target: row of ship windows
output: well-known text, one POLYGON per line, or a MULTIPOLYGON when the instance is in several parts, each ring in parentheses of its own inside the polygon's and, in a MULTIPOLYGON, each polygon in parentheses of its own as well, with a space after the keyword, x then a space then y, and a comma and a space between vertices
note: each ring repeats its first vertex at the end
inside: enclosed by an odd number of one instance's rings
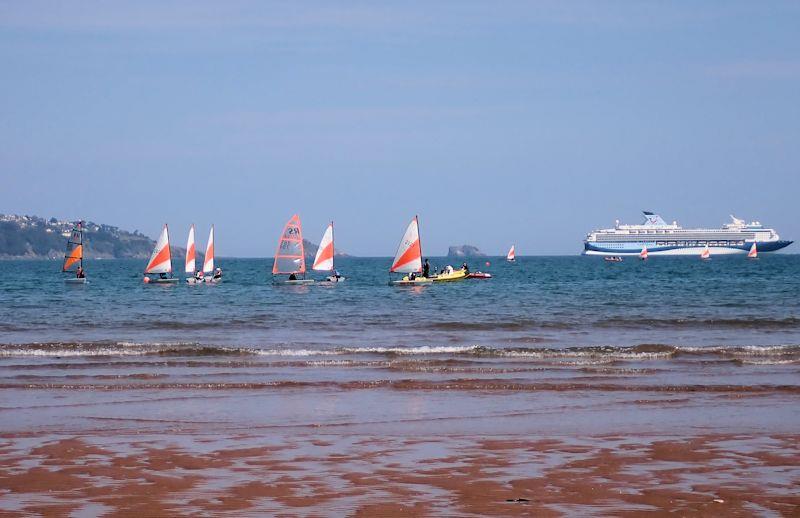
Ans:
MULTIPOLYGON (((737 241, 719 240, 717 241, 656 241, 656 246, 660 247, 665 246, 679 246, 684 247, 707 246, 729 246, 744 245, 745 241, 741 240, 737 241)), ((612 247, 623 248, 629 248, 620 244, 608 244, 612 247)))

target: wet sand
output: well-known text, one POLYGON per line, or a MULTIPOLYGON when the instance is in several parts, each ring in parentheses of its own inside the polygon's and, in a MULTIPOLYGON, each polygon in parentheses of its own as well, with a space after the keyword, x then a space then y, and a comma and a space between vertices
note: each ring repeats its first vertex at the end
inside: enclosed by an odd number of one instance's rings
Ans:
POLYGON ((586 350, 521 357, 452 354, 352 354, 276 357, 191 349, 146 354, 8 355, 0 361, 0 516, 257 516, 481 516, 642 515, 676 513, 682 516, 796 516, 800 511, 800 375, 796 350, 771 349, 679 354, 647 346, 636 350, 586 350))
POLYGON ((310 434, 295 436, 176 434, 167 436, 100 434, 65 437, 54 434, 14 434, 1 437, 0 500, 4 516, 55 515, 92 516, 108 512, 118 516, 195 516, 201 514, 252 515, 258 513, 288 515, 422 516, 427 515, 584 515, 592 513, 636 516, 669 510, 682 515, 795 515, 800 509, 800 435, 763 436, 720 434, 638 437, 617 435, 579 437, 453 436, 386 437, 366 435, 310 434))

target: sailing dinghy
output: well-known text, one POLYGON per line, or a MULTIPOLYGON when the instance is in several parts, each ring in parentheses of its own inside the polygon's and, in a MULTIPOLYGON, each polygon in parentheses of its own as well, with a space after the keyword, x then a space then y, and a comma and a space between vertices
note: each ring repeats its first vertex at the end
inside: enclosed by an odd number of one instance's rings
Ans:
POLYGON ((212 224, 210 231, 205 253, 204 260, 203 273, 205 274, 204 281, 207 283, 211 283, 215 284, 221 282, 222 279, 221 270, 215 272, 214 265, 215 256, 214 249, 214 227, 212 224))
POLYGON ((515 262, 515 245, 512 245, 508 252, 506 260, 509 262, 515 262))
POLYGON ((335 256, 333 220, 326 229, 317 250, 313 264, 312 269, 316 271, 323 271, 332 273, 327 278, 327 282, 335 283, 344 281, 346 278, 340 275, 334 266, 334 254, 335 256))
POLYGON ((300 216, 294 215, 286 224, 281 235, 276 252, 272 271, 274 284, 284 284, 293 285, 312 284, 314 280, 305 278, 306 268, 300 216), (288 279, 276 279, 275 275, 289 275, 288 279))
POLYGON ((747 256, 748 259, 758 259, 758 257, 757 246, 755 242, 753 242, 747 256))
POLYGON ((708 245, 706 245, 704 249, 702 251, 700 255, 701 260, 709 260, 711 259, 711 255, 710 250, 708 245))
POLYGON ((73 228, 67 241, 64 260, 62 268, 62 272, 71 272, 73 267, 75 267, 75 277, 65 278, 65 282, 69 284, 85 284, 87 281, 83 268, 83 248, 82 244, 83 238, 83 228, 82 221, 78 221, 73 228))
POLYGON ((187 275, 186 282, 190 284, 197 284, 202 282, 202 278, 195 269, 196 265, 195 225, 191 225, 189 232, 186 249, 185 268, 185 274, 187 275))
POLYGON ((642 260, 647 260, 648 258, 648 251, 646 245, 641 251, 639 255, 639 258, 642 260))
POLYGON ((408 226, 398 247, 394 260, 390 269, 390 273, 403 273, 407 274, 401 279, 397 280, 390 280, 389 284, 395 286, 407 286, 431 284, 434 280, 417 275, 422 272, 422 265, 421 242, 419 234, 418 216, 415 216, 408 226))
POLYGON ((144 283, 148 284, 152 283, 159 284, 170 284, 178 282, 178 278, 172 276, 171 254, 169 245, 168 226, 165 224, 149 260, 145 270, 144 283), (155 274, 159 277, 148 277, 155 274))

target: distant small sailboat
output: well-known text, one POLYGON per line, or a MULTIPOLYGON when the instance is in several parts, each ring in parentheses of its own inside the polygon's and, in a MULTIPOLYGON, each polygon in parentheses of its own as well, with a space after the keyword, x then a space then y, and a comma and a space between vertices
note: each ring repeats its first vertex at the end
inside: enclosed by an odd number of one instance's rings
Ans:
POLYGON ((62 272, 71 272, 72 267, 77 265, 75 272, 75 277, 65 278, 65 282, 71 284, 85 284, 87 281, 83 267, 83 221, 78 221, 73 228, 67 241, 64 260, 62 268, 62 272))
POLYGON ((639 255, 639 258, 642 260, 647 260, 648 258, 648 251, 646 245, 641 251, 639 255))
POLYGON ((306 268, 301 223, 300 219, 298 215, 293 215, 291 219, 287 222, 280 237, 274 260, 273 268, 272 272, 273 276, 273 283, 278 284, 310 284, 315 281, 312 279, 305 279, 306 268), (275 279, 274 275, 289 275, 288 279, 284 280, 275 279))
POLYGON ((623 258, 620 256, 605 256, 604 258, 604 262, 615 263, 623 262, 623 258))
POLYGON ((748 259, 758 259, 758 257, 757 246, 755 242, 753 242, 747 256, 748 259))
POLYGON ((204 258, 203 273, 206 274, 203 280, 207 283, 219 283, 222 279, 222 272, 218 267, 215 272, 215 262, 214 227, 212 224, 209 234, 204 258))
POLYGON ((506 260, 509 262, 515 262, 515 245, 512 245, 507 254, 506 260))
POLYGON ((709 260, 711 259, 711 255, 710 250, 708 245, 706 245, 702 251, 700 255, 701 260, 709 260))
POLYGON ((168 231, 168 226, 165 224, 149 260, 145 271, 145 275, 143 280, 146 284, 149 283, 166 284, 178 282, 178 278, 172 276, 171 252, 170 251, 168 231), (153 274, 158 274, 158 277, 148 277, 153 274))
POLYGON ((390 268, 390 273, 403 273, 407 274, 401 279, 388 281, 390 285, 399 286, 431 284, 433 281, 429 278, 417 275, 422 272, 422 256, 421 241, 419 233, 419 227, 418 218, 416 215, 409 224, 398 247, 395 257, 390 268))
POLYGON ((190 284, 196 284, 201 282, 202 278, 200 278, 195 269, 196 267, 196 256, 195 233, 195 226, 191 225, 187 241, 185 264, 185 273, 187 276, 186 281, 190 284))
POLYGON ((338 274, 334 267, 334 255, 335 257, 333 220, 325 230, 316 253, 312 269, 316 271, 325 271, 333 273, 326 279, 330 282, 342 282, 346 278, 338 274))

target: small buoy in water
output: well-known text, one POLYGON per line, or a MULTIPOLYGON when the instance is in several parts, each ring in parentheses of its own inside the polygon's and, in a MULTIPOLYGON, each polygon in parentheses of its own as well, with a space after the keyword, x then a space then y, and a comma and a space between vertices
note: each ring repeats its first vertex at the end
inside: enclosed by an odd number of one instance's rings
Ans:
POLYGON ((150 278, 148 276, 144 276, 143 281, 146 284, 150 282, 150 278))
POLYGON ((485 266, 488 266, 486 267, 490 266, 490 262, 488 261, 486 261, 485 264, 485 266))

